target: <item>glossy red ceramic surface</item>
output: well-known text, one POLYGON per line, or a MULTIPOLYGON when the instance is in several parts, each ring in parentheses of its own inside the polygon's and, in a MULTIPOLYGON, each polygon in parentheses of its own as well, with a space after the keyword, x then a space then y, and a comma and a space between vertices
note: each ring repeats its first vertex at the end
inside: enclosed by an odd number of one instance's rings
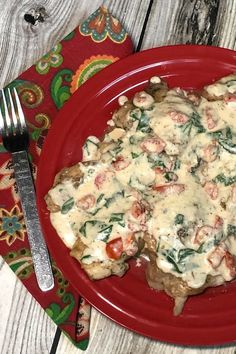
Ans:
POLYGON ((162 292, 158 292, 149 288, 145 279, 145 261, 142 261, 142 266, 137 268, 135 260, 130 261, 130 269, 123 278, 112 277, 108 279, 94 282, 90 281, 80 267, 79 263, 69 255, 69 251, 60 240, 50 223, 49 217, 44 200, 44 196, 51 187, 56 173, 66 166, 70 166, 81 159, 81 146, 88 135, 94 135, 101 136, 106 126, 106 121, 111 118, 111 112, 117 108, 117 99, 119 95, 124 94, 130 97, 137 91, 143 89, 151 76, 156 75, 163 77, 168 83, 170 87, 177 86, 184 88, 200 88, 205 85, 220 77, 236 71, 236 52, 220 48, 201 46, 186 46, 161 47, 141 52, 119 61, 105 69, 87 82, 78 90, 61 110, 47 137, 40 160, 37 182, 37 194, 40 216, 48 246, 52 255, 67 278, 79 292, 97 309, 113 320, 129 329, 158 340, 176 344, 193 345, 213 345, 231 342, 236 342, 236 281, 214 289, 209 289, 203 294, 189 298, 181 315, 177 317, 172 316, 173 300, 162 292))

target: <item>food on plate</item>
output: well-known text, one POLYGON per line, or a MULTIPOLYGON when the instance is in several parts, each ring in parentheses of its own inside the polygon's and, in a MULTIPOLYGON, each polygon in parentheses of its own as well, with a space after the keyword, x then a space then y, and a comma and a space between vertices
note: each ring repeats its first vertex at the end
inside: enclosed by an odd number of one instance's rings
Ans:
POLYGON ((131 100, 122 95, 118 101, 121 107, 115 111, 102 140, 92 135, 88 137, 83 147, 83 160, 74 166, 66 167, 58 173, 51 188, 45 198, 50 214, 50 220, 62 240, 92 280, 100 279, 113 275, 122 276, 128 269, 127 259, 142 254, 148 255, 149 259, 146 274, 148 284, 153 288, 163 290, 175 300, 174 315, 180 314, 188 296, 199 294, 207 288, 220 285, 236 277, 236 90, 236 74, 231 74, 203 88, 201 92, 187 91, 179 88, 169 89, 166 82, 158 77, 152 77, 144 91, 137 92, 131 100))

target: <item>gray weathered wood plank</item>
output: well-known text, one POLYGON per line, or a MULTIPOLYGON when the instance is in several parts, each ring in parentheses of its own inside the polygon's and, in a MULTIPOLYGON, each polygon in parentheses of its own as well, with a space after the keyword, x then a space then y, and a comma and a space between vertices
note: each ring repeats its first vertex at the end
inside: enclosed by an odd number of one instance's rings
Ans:
MULTIPOLYGON (((8 2, 0 1, 0 88, 11 81, 30 66, 80 23, 84 19, 103 3, 99 0, 94 0, 91 2, 84 0, 70 0, 66 1, 58 0, 39 1, 25 0, 18 2, 15 0, 9 0, 8 2), (49 16, 46 21, 35 26, 25 22, 23 18, 25 13, 29 13, 31 9, 35 9, 39 5, 45 7, 46 11, 49 16)), ((55 330, 55 326, 36 302, 34 302, 26 290, 7 267, 1 258, 0 265, 2 280, 5 284, 9 279, 9 273, 11 281, 8 285, 8 301, 5 300, 0 303, 1 314, 0 333, 0 352, 4 354, 7 353, 47 353, 51 346, 55 330), (14 298, 20 297, 22 301, 17 301, 18 307, 14 306, 14 298), (14 340, 12 340, 12 334, 14 334, 14 340), (26 320, 25 314, 30 321, 26 320), (4 308, 4 317, 2 315, 4 308), (20 326, 17 330, 18 323, 20 326)), ((134 43, 138 42, 139 37, 149 1, 144 1, 141 7, 140 5, 141 1, 134 1, 130 4, 128 0, 118 2, 114 0, 112 1, 104 1, 104 5, 112 11, 113 15, 118 17, 122 21, 133 36, 134 43)), ((3 300, 6 297, 4 292, 0 288, 0 296, 3 300)))
POLYGON ((142 45, 142 49, 152 48, 154 47, 173 44, 202 44, 226 47, 230 49, 234 49, 236 44, 235 41, 235 30, 236 21, 235 17, 236 11, 236 5, 235 1, 229 0, 193 0, 189 1, 181 0, 154 0, 146 31, 142 45))
POLYGON ((134 1, 126 0, 119 0, 121 1, 113 0, 104 0, 103 3, 110 11, 113 15, 118 18, 125 27, 131 37, 135 47, 136 48, 139 40, 142 29, 144 23, 150 0, 132 0, 134 1))
POLYGON ((141 6, 141 1, 136 0, 131 2, 127 0, 120 1, 112 0, 104 0, 106 1, 94 0, 89 2, 85 0, 71 0, 67 1, 59 0, 53 0, 37 2, 30 0, 25 0, 19 3, 17 0, 10 0, 7 4, 1 0, 0 5, 0 11, 1 15, 0 24, 0 33, 1 37, 0 46, 0 86, 1 88, 28 68, 67 34, 71 31, 84 19, 95 10, 103 3, 116 16, 125 24, 131 35, 135 44, 137 44, 149 2, 149 0, 143 1, 141 6), (25 13, 29 13, 32 8, 36 9, 37 5, 44 6, 48 15, 45 21, 34 26, 26 22, 23 18, 25 13))
MULTIPOLYGON (((91 331, 91 336, 88 349, 87 349, 86 353, 91 354, 131 354, 129 353, 138 354, 193 354, 202 354, 206 353, 217 354, 235 354, 235 347, 205 349, 193 348, 170 345, 147 338, 127 330, 120 326, 112 322, 101 314, 97 313, 93 308, 92 314, 91 331)), ((62 335, 57 351, 57 354, 62 354, 66 353, 75 354, 82 354, 83 352, 77 349, 62 335)))
POLYGON ((0 325, 0 353, 5 354, 38 353, 47 354, 50 350, 56 329, 56 325, 51 321, 41 307, 27 291, 20 281, 15 276, 5 262, 0 272, 0 281, 1 287, 0 294, 1 298, 0 305, 0 314, 1 318, 0 325))
POLYGON ((28 0, 24 0, 20 2, 16 0, 9 0, 8 2, 0 1, 0 11, 1 15, 0 22, 0 87, 10 82, 29 67, 48 51, 67 34, 73 30, 77 26, 81 20, 86 18, 89 14, 96 10, 101 3, 99 0, 95 0, 89 3, 85 0, 70 0, 66 1, 60 0, 36 1, 28 0), (24 19, 24 14, 30 12, 31 9, 37 8, 37 6, 44 6, 48 15, 45 21, 34 26, 28 23, 24 19))

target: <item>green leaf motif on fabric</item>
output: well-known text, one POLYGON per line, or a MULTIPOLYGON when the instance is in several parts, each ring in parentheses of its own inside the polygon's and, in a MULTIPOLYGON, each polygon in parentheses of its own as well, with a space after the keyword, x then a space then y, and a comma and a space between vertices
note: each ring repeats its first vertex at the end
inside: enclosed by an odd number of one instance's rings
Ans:
POLYGON ((33 264, 30 250, 28 249, 22 248, 17 251, 13 252, 13 251, 9 252, 8 254, 4 256, 5 261, 7 262, 11 269, 21 280, 28 279, 33 273, 34 272, 33 268, 33 264))
POLYGON ((31 136, 34 141, 37 141, 41 133, 41 129, 37 128, 32 132, 31 136))
POLYGON ((63 309, 59 304, 55 303, 51 303, 49 307, 45 309, 46 312, 57 325, 63 324, 63 322, 67 320, 72 312, 75 305, 75 301, 73 295, 70 293, 65 293, 62 299, 63 303, 67 304, 63 309))
POLYGON ((82 350, 86 350, 88 346, 89 342, 89 340, 87 339, 82 340, 78 342, 77 342, 72 338, 71 338, 67 332, 63 331, 63 332, 76 347, 82 350))
POLYGON ((0 143, 0 153, 6 152, 7 151, 3 145, 4 144, 0 143))
POLYGON ((42 75, 43 75, 48 73, 51 67, 55 67, 54 68, 58 67, 62 64, 63 60, 63 56, 60 53, 62 49, 62 46, 59 42, 54 48, 45 55, 36 63, 35 68, 38 73, 42 75))
MULTIPOLYGON (((6 88, 10 88, 11 89, 15 87, 20 97, 20 100, 23 105, 24 106, 28 108, 33 109, 37 107, 43 102, 44 98, 44 93, 43 88, 34 82, 26 80, 24 80, 16 79, 8 85, 7 86, 6 88)), ((28 121, 27 124, 29 123, 28 121)))
POLYGON ((70 32, 66 37, 65 36, 63 40, 65 41, 70 40, 74 37, 75 33, 75 31, 70 32))
POLYGON ((53 101, 58 109, 60 109, 64 104, 71 96, 69 83, 71 82, 73 73, 70 69, 64 69, 60 71, 54 76, 54 77, 51 83, 51 94, 53 101))

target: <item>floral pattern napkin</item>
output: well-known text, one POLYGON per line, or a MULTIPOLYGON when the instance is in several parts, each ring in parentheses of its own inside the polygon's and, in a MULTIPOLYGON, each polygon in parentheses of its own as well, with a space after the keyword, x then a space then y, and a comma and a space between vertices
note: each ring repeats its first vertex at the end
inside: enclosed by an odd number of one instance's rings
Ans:
MULTIPOLYGON (((20 96, 27 121, 31 139, 29 155, 32 163, 34 176, 36 176, 38 163, 44 140, 56 116, 58 111, 77 89, 89 78, 108 65, 132 53, 133 49, 132 43, 127 33, 118 20, 113 17, 106 8, 100 7, 79 26, 29 69, 7 86, 16 87, 20 96)), ((0 253, 11 268, 46 312, 78 348, 86 350, 88 344, 89 334, 90 306, 75 290, 64 277, 54 260, 52 262, 55 281, 55 288, 46 293, 41 292, 37 285, 20 202, 10 154, 6 152, 0 139, 0 253)))

